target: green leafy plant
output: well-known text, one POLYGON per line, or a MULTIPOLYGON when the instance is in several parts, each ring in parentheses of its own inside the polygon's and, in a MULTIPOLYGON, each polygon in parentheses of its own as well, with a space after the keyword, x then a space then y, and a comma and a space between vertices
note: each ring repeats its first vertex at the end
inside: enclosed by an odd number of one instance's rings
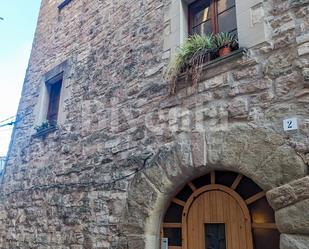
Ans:
POLYGON ((213 38, 215 46, 219 49, 225 47, 230 46, 228 47, 235 48, 238 43, 237 36, 234 34, 233 34, 226 32, 223 32, 216 34, 213 38))
POLYGON ((36 131, 38 133, 42 131, 47 130, 49 128, 55 127, 55 124, 48 121, 48 120, 43 122, 42 123, 42 124, 35 127, 34 128, 36 131))
POLYGON ((205 62, 205 61, 210 59, 210 54, 214 51, 215 47, 213 40, 213 35, 204 36, 206 35, 194 35, 188 38, 184 43, 178 50, 176 54, 171 61, 165 73, 165 75, 171 83, 171 93, 175 92, 177 78, 181 73, 185 72, 189 73, 192 77, 193 83, 197 82, 199 78, 200 71, 199 66, 205 62))

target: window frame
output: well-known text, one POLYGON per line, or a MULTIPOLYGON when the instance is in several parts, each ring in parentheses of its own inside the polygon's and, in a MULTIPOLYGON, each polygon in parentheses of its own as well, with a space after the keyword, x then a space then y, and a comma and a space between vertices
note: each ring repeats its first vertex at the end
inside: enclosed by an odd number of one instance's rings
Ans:
POLYGON ((46 119, 49 123, 53 124, 57 124, 58 116, 59 116, 60 102, 62 87, 62 83, 63 81, 62 76, 61 78, 57 80, 52 83, 48 82, 46 82, 48 93, 48 103, 46 119))
MULTIPOLYGON (((218 6, 218 0, 210 0, 209 12, 210 16, 212 33, 215 34, 219 32, 219 20, 218 16, 223 13, 233 8, 236 10, 236 0, 233 6, 228 8, 223 11, 219 13, 218 6)), ((205 0, 197 0, 188 5, 188 35, 191 36, 194 34, 193 31, 193 25, 194 11, 193 9, 200 5, 202 5, 205 0)), ((237 30, 237 15, 235 16, 236 20, 236 32, 237 30)), ((200 22, 196 27, 205 22, 200 22)))
POLYGON ((45 108, 45 115, 44 120, 46 120, 51 123, 55 125, 58 123, 59 114, 61 107, 61 103, 62 103, 61 99, 62 97, 64 73, 63 71, 46 80, 45 80, 46 98, 45 105, 44 110, 45 108), (53 96, 51 95, 55 94, 55 90, 54 87, 58 84, 60 84, 59 90, 57 95, 57 99, 56 103, 52 103, 53 99, 52 100, 53 96), (51 112, 53 108, 53 110, 57 110, 55 117, 56 118, 51 119, 51 112))

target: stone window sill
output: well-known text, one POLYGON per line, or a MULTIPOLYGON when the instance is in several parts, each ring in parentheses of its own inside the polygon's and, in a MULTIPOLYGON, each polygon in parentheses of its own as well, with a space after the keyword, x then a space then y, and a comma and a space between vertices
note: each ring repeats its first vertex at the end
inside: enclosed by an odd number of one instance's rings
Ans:
MULTIPOLYGON (((206 80, 231 70, 241 65, 243 65, 244 64, 237 59, 240 59, 246 54, 247 50, 243 48, 236 50, 227 55, 223 57, 219 57, 213 60, 207 62, 202 65, 201 76, 200 74, 199 82, 206 80)), ((187 73, 182 73, 178 78, 176 86, 176 92, 190 85, 189 81, 191 80, 187 78, 187 73)))
POLYGON ((42 137, 45 138, 48 134, 52 133, 57 130, 57 126, 51 126, 53 127, 49 127, 43 130, 39 131, 32 135, 33 138, 38 138, 42 137))

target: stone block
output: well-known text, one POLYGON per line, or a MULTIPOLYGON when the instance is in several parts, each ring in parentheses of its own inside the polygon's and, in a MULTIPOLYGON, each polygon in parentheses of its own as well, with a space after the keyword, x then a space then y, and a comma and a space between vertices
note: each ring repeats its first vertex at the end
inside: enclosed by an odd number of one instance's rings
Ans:
POLYGON ((162 59, 165 60, 169 59, 171 56, 171 51, 172 50, 168 49, 162 53, 162 59))
POLYGON ((133 200, 138 204, 146 208, 151 208, 154 204, 156 201, 158 197, 159 192, 153 188, 155 188, 145 176, 141 174, 140 174, 136 176, 132 182, 132 184, 131 188, 135 190, 134 192, 129 192, 128 198, 133 200), (147 196, 147 200, 146 202, 144 198, 146 196, 147 196), (135 186, 140 186, 138 187, 135 186))
POLYGON ((199 84, 201 84, 205 87, 203 87, 204 90, 208 90, 219 87, 223 86, 227 84, 227 75, 225 74, 221 74, 221 75, 214 77, 211 79, 207 80, 202 83, 199 84))
POLYGON ((303 5, 308 4, 308 0, 291 0, 291 4, 290 2, 291 7, 299 7, 303 5))
POLYGON ((145 77, 149 77, 154 75, 160 72, 160 70, 161 72, 164 65, 163 63, 162 63, 158 65, 145 71, 145 77))
POLYGON ((144 242, 143 238, 134 237, 134 235, 130 237, 128 237, 127 246, 128 244, 127 248, 130 249, 136 249, 145 248, 145 240, 144 242))
POLYGON ((298 45, 299 43, 299 45, 305 43, 305 42, 309 42, 309 33, 304 33, 306 34, 301 34, 300 36, 296 37, 296 41, 298 45))
POLYGON ((279 77, 275 80, 275 90, 276 94, 278 97, 282 97, 291 95, 296 89, 300 87, 302 82, 301 77, 297 72, 293 72, 293 73, 283 76, 279 77))
POLYGON ((249 113, 249 106, 248 99, 245 97, 240 97, 232 100, 230 104, 229 102, 228 109, 229 116, 230 118, 239 119, 243 119, 247 117, 249 113))
POLYGON ((254 78, 259 75, 259 70, 258 66, 252 66, 254 67, 250 67, 235 71, 232 74, 235 80, 238 81, 245 78, 250 79, 254 78))
POLYGON ((308 210, 309 204, 309 199, 307 199, 296 203, 292 205, 281 209, 275 212, 276 222, 278 228, 281 233, 296 234, 300 234, 309 235, 309 214, 308 210))
POLYGON ((295 57, 295 55, 290 51, 284 51, 283 53, 279 52, 275 53, 270 56, 266 62, 265 67, 265 74, 269 75, 271 78, 275 78, 288 74, 292 72, 292 62, 291 62, 295 57))
POLYGON ((309 236, 298 235, 286 234, 281 234, 280 239, 280 249, 308 249, 309 243, 309 236))
POLYGON ((271 88, 272 84, 272 81, 268 80, 261 80, 257 79, 257 80, 250 81, 241 83, 237 83, 232 86, 229 92, 229 96, 234 96, 247 94, 254 93, 271 88))
POLYGON ((205 166, 207 163, 207 154, 206 143, 205 134, 202 132, 197 132, 195 133, 191 133, 190 136, 191 136, 192 150, 193 161, 194 167, 205 166))
POLYGON ((301 56, 305 55, 309 53, 309 42, 307 42, 303 44, 298 47, 298 52, 299 56, 301 56))
POLYGON ((164 194, 168 194, 170 192, 168 191, 173 191, 173 185, 171 181, 168 177, 165 169, 168 168, 171 163, 169 160, 173 160, 173 154, 170 154, 167 150, 167 156, 166 153, 160 153, 155 160, 149 168, 144 173, 150 182, 155 186, 157 190, 164 194))
POLYGON ((292 182, 284 185, 278 188, 273 189, 267 193, 267 197, 271 206, 276 210, 280 209, 293 204, 299 201, 309 198, 309 176, 308 176, 292 182))

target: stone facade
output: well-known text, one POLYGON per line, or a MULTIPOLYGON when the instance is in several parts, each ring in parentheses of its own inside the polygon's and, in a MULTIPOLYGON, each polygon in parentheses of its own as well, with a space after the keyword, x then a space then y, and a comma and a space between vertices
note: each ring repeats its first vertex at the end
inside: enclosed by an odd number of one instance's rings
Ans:
POLYGON ((268 40, 231 57, 205 66, 200 83, 193 86, 186 82, 180 82, 175 95, 169 95, 169 84, 163 77, 163 72, 170 59, 164 48, 165 12, 170 0, 94 0, 90 1, 74 0, 59 11, 57 7, 61 0, 42 1, 35 39, 18 112, 18 122, 14 131, 8 159, 1 181, 0 222, 0 249, 34 248, 73 249, 89 248, 158 249, 160 224, 169 200, 187 181, 215 169, 239 172, 250 178, 266 191, 269 202, 276 212, 276 221, 281 233, 281 249, 309 249, 309 195, 308 191, 309 137, 309 2, 305 0, 264 0, 265 24, 269 28, 268 40), (66 63, 58 129, 42 137, 34 137, 34 127, 40 118, 41 89, 44 85, 44 77, 64 61, 66 63), (298 117, 299 130, 291 132, 283 132, 282 120, 289 117, 298 117))

